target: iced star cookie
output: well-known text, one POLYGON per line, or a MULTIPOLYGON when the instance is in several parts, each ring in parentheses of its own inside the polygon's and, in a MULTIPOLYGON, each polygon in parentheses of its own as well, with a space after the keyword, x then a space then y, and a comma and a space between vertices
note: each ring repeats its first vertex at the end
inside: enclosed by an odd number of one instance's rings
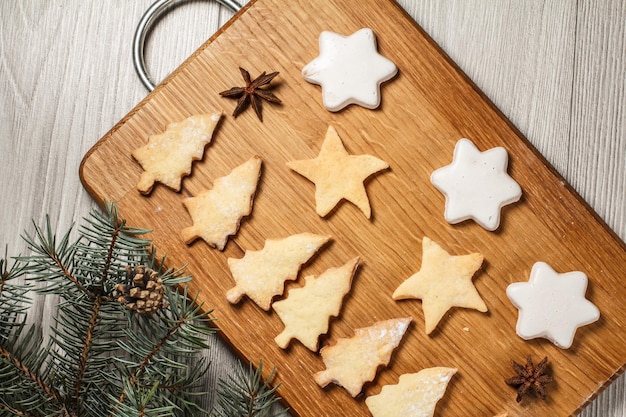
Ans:
POLYGON ((365 402, 373 417, 433 417, 437 403, 444 395, 448 384, 453 375, 457 372, 456 368, 435 367, 425 369, 413 374, 402 374, 397 385, 385 385, 379 394, 368 397, 365 402))
POLYGON ((448 310, 453 307, 471 308, 483 312, 487 312, 487 307, 474 286, 471 279, 483 263, 483 257, 480 253, 458 256, 452 256, 437 244, 427 237, 423 237, 422 247, 422 265, 420 270, 402 283, 394 292, 392 296, 393 300, 399 300, 415 298, 422 300, 425 324, 425 331, 428 335, 435 329, 441 319, 448 310))
POLYGON ((585 298, 588 280, 586 275, 582 272, 577 271, 560 274, 556 272, 546 263, 537 261, 532 268, 529 281, 510 284, 506 289, 506 293, 511 302, 519 311, 516 329, 517 335, 526 340, 537 338, 546 338, 560 348, 567 349, 572 345, 577 328, 593 323, 600 318, 600 311, 593 303, 585 298))
POLYGON ((344 36, 328 31, 322 32, 319 37, 319 56, 305 66, 302 71, 303 78, 307 81, 321 86, 323 104, 328 111, 337 112, 350 104, 356 104, 369 109, 376 109, 380 104, 380 84, 396 76, 397 68, 393 62, 378 53, 374 32, 368 28, 363 28, 349 36, 344 36))
POLYGON ((371 216, 371 208, 365 188, 364 181, 372 175, 389 167, 386 162, 371 155, 350 155, 346 150, 337 132, 333 127, 329 126, 319 154, 316 158, 308 160, 300 160, 287 162, 288 167, 314 183, 316 188, 315 195, 316 211, 319 216, 324 217, 343 199, 350 201, 358 207, 369 220, 371 216))
POLYGON ((200 237, 211 246, 223 251, 229 236, 237 232, 242 218, 249 215, 252 210, 254 196, 256 191, 262 163, 261 157, 255 156, 246 162, 232 170, 229 175, 215 179, 213 188, 201 192, 196 196, 183 199, 183 203, 193 220, 193 225, 182 230, 182 238, 188 245, 200 237))
POLYGON ((344 296, 350 291, 353 276, 356 271, 359 260, 358 256, 342 266, 329 268, 317 277, 311 276, 305 277, 305 286, 291 289, 285 299, 276 302, 271 306, 285 325, 285 329, 274 339, 281 348, 285 349, 292 338, 297 339, 310 350, 316 352, 318 348, 318 337, 328 331, 330 317, 338 317, 344 296))
POLYGON ((326 236, 309 233, 300 233, 280 239, 267 239, 262 250, 256 251, 247 250, 242 259, 228 258, 227 262, 236 285, 227 292, 226 297, 230 303, 237 304, 245 294, 265 311, 270 309, 273 297, 283 293, 285 282, 296 279, 301 266, 309 260, 324 244, 330 240, 330 236, 326 236))
POLYGON ((364 384, 375 379, 378 366, 385 366, 389 363, 392 354, 399 344, 409 325, 411 318, 398 318, 378 322, 369 327, 356 329, 353 337, 338 339, 334 346, 326 346, 319 351, 327 369, 314 374, 314 379, 319 386, 324 387, 332 382, 345 388, 352 397, 356 397, 361 391, 364 384))
POLYGON ((132 156, 137 160, 144 170, 137 185, 137 189, 143 194, 149 194, 155 182, 160 182, 175 191, 180 191, 182 177, 190 174, 193 161, 202 159, 206 145, 211 142, 213 133, 222 115, 221 111, 208 114, 192 116, 182 121, 169 124, 163 133, 150 136, 147 144, 132 151, 132 156))
POLYGON ((447 222, 455 224, 471 218, 484 228, 490 231, 496 230, 500 224, 500 212, 503 206, 516 202, 521 198, 522 190, 518 183, 507 174, 508 156, 507 151, 501 147, 493 148, 484 152, 479 151, 469 139, 460 139, 455 146, 452 163, 436 170, 431 175, 431 182, 445 197, 444 217, 447 222))

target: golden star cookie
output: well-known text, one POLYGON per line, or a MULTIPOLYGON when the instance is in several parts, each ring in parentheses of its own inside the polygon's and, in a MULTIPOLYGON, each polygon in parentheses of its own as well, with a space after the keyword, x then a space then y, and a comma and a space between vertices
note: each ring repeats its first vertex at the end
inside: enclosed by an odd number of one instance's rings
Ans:
POLYGON ((410 299, 412 298, 421 299, 425 322, 425 330, 428 335, 433 331, 445 313, 452 307, 472 308, 482 312, 487 312, 487 307, 472 283, 472 277, 481 266, 483 261, 483 256, 478 253, 460 256, 451 256, 436 243, 424 236, 423 241, 423 253, 421 269, 402 283, 394 292, 392 296, 394 300, 410 299))
POLYGON ((373 417, 433 417, 437 403, 444 395, 449 381, 458 370, 454 368, 440 367, 426 368, 414 374, 404 374, 400 376, 398 384, 384 386, 379 394, 368 397, 365 402, 373 417))
POLYGON ((374 380, 378 367, 388 365, 393 352, 399 344, 412 318, 397 318, 378 322, 369 327, 356 329, 353 337, 338 339, 335 345, 322 348, 320 353, 327 369, 314 374, 314 379, 319 386, 324 387, 332 382, 345 388, 352 397, 357 396, 365 383, 374 380))
POLYGON ((258 305, 266 311, 270 309, 273 297, 283 293, 285 281, 296 279, 301 266, 311 258, 324 244, 330 240, 330 236, 325 236, 308 233, 300 233, 281 239, 267 239, 264 248, 259 251, 246 251, 242 259, 228 258, 228 265, 236 285, 227 292, 226 296, 228 301, 233 304, 238 303, 245 294, 258 305))
POLYGON ((137 185, 137 189, 143 194, 149 194, 155 182, 159 182, 176 191, 180 192, 182 177, 191 174, 192 161, 202 159, 206 145, 211 142, 213 133, 222 115, 222 111, 212 113, 192 116, 182 121, 169 124, 163 133, 150 136, 147 144, 132 151, 132 156, 137 160, 144 170, 137 185))
POLYGON ((343 199, 350 201, 358 207, 369 220, 371 216, 371 208, 365 188, 364 181, 373 174, 389 167, 386 162, 370 155, 349 155, 335 129, 329 126, 319 155, 313 159, 292 161, 287 163, 288 167, 313 182, 316 188, 315 195, 316 211, 319 216, 324 217, 343 199))
POLYGON ((248 215, 252 212, 253 200, 259 179, 262 161, 260 157, 254 156, 248 161, 232 170, 230 174, 215 180, 213 188, 199 193, 197 196, 184 199, 183 204, 193 219, 194 225, 182 230, 182 238, 188 244, 200 237, 211 246, 221 250, 225 247, 228 237, 236 233, 243 217, 248 215))
POLYGON ((284 350, 292 338, 297 339, 311 351, 318 351, 318 337, 328 331, 330 317, 337 317, 340 311, 343 298, 349 291, 351 287, 351 283, 359 261, 358 256, 340 267, 329 268, 317 277, 311 276, 305 277, 305 283, 303 287, 291 289, 286 299, 275 302, 272 307, 285 325, 285 329, 275 339, 276 343, 284 350))

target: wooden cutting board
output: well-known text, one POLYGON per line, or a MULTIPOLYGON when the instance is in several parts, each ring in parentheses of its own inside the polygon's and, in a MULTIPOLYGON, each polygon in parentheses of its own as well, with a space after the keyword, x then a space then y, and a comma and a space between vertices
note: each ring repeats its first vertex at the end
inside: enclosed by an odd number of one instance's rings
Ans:
MULTIPOLYGON (((364 397, 378 393, 383 385, 397 383, 398 375, 437 365, 459 368, 437 408, 436 416, 491 416, 507 410, 510 416, 567 416, 577 413, 623 370, 626 358, 626 310, 620 300, 625 298, 626 247, 409 16, 393 1, 361 0, 357 8, 351 0, 256 0, 246 7, 111 130, 85 156, 80 173, 84 185, 95 199, 117 201, 121 215, 132 225, 153 229, 151 236, 160 254, 167 253, 171 267, 186 264, 194 279, 190 286, 207 310, 212 309, 222 335, 245 360, 277 367, 280 393, 295 416, 369 416, 364 397), (247 299, 233 307, 224 296, 234 283, 227 266, 227 257, 241 258, 245 250, 259 250, 267 238, 278 238, 305 231, 332 235, 333 241, 302 269, 300 277, 315 274, 360 255, 362 262, 340 316, 332 321, 329 334, 321 338, 321 345, 332 344, 339 338, 352 336, 354 330, 384 319, 411 316, 414 320, 392 360, 356 399, 335 384, 323 389, 316 385, 311 374, 324 369, 321 357, 295 341, 284 351, 272 340, 284 328, 275 313, 263 311, 247 299), (522 201, 504 208, 501 228, 489 233, 472 221, 450 226, 443 218, 444 197, 428 182, 432 170, 450 164, 455 143, 462 137, 470 138, 482 151, 501 145, 509 152, 509 174, 523 187, 522 201), (335 114, 323 109, 320 88, 302 80, 301 68, 318 55, 318 36, 324 29, 347 35, 365 27, 374 29, 380 53, 397 64, 400 73, 382 86, 382 105, 377 111, 351 106, 335 114), (584 271, 590 280, 587 296, 601 311, 601 320, 578 330, 573 346, 565 351, 542 339, 524 341, 515 334, 517 312, 504 293, 511 282, 527 281, 534 262, 545 261, 559 272, 584 271), (421 239, 427 235, 455 256, 480 251, 486 261, 473 280, 489 309, 488 313, 453 308, 429 337, 425 334, 420 301, 395 303, 390 296, 397 286, 421 267, 421 239), (265 161, 252 215, 244 220, 239 232, 221 253, 201 241, 186 246, 179 233, 192 222, 180 200, 212 186, 213 181, 254 155, 260 155, 265 161), (344 201, 325 219, 314 214, 314 184, 285 167, 287 161, 316 157, 329 124, 336 128, 350 154, 371 154, 388 162, 392 168, 365 182, 374 214, 370 221, 353 205, 344 201), (142 169, 131 157, 131 151, 145 143, 149 135, 162 132, 166 125, 192 115, 222 109, 226 112, 203 159, 194 163, 192 175, 184 180, 180 194, 158 184, 147 198, 134 189, 142 169), (264 106, 263 124, 250 109, 235 119, 230 116, 235 102, 218 96, 218 92, 243 83, 237 67, 247 68, 254 77, 263 71, 279 71, 274 91, 284 104, 264 106), (503 381, 514 374, 509 361, 523 362, 529 353, 536 361, 548 355, 555 382, 549 386, 546 402, 532 396, 516 404, 515 391, 503 381)), ((287 287, 302 285, 302 278, 287 287)))

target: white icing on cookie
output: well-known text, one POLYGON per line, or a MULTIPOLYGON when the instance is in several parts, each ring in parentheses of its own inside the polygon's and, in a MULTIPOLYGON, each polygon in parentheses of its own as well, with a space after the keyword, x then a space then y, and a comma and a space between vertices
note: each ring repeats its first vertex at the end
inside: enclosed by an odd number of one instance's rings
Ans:
POLYGON ((522 190, 518 183, 507 174, 508 155, 506 150, 501 147, 492 148, 484 152, 479 151, 469 139, 460 139, 455 147, 452 163, 434 171, 431 176, 431 183, 446 196, 444 218, 452 225, 471 218, 487 230, 494 231, 500 226, 500 211, 503 206, 517 201, 521 198, 522 190))
POLYGON ((585 297, 588 279, 584 273, 577 271, 559 274, 544 262, 536 262, 532 268, 529 281, 510 284, 507 288, 506 293, 511 302, 519 311, 516 329, 517 334, 525 340, 543 337, 551 341, 557 346, 564 349, 569 348, 572 344, 577 328, 598 321, 600 314, 598 308, 585 297))
POLYGON ((319 56, 305 66, 302 71, 303 78, 307 81, 321 86, 323 103, 327 110, 334 112, 338 111, 350 104, 356 104, 369 109, 376 109, 380 104, 380 84, 392 78, 397 72, 397 67, 393 62, 379 54, 377 50, 375 35, 371 29, 363 28, 349 36, 344 36, 328 31, 322 32, 319 37, 319 56))

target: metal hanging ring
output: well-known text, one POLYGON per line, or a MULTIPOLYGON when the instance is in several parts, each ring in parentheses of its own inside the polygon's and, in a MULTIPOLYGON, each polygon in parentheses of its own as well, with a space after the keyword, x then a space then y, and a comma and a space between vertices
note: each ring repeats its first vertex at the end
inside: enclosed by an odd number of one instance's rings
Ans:
MULTIPOLYGON (((143 85, 150 91, 154 90, 155 85, 146 68, 144 54, 144 50, 146 37, 156 19, 164 13, 173 4, 178 0, 157 0, 148 8, 142 17, 135 31, 133 42, 133 62, 135 70, 143 85)), ((236 0, 214 0, 218 3, 226 7, 235 13, 239 11, 242 7, 236 0)))

